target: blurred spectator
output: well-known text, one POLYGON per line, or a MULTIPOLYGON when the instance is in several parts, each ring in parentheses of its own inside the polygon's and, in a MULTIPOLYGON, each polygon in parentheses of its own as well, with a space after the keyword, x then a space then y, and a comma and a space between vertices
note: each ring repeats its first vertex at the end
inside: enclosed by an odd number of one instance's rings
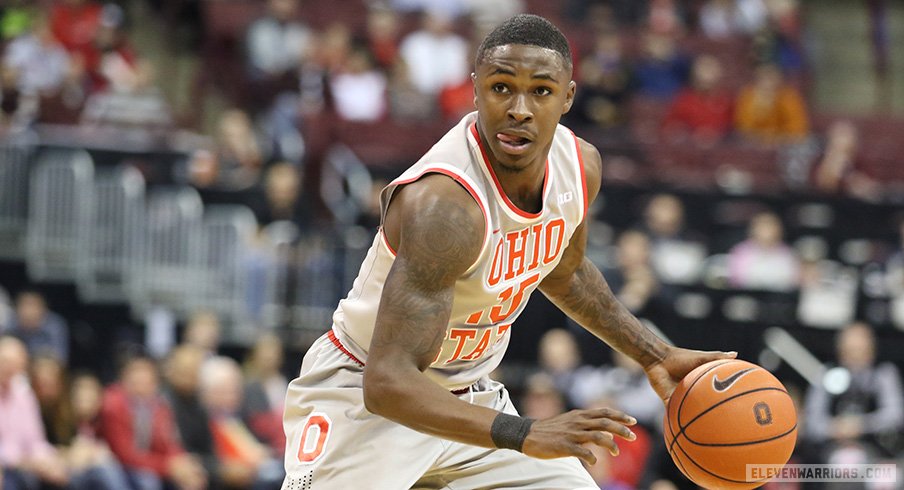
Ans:
POLYGON ((258 181, 262 167, 265 162, 265 157, 253 124, 248 114, 238 109, 231 109, 221 115, 218 126, 216 155, 219 162, 219 183, 224 189, 237 190, 247 189, 258 181))
POLYGON ((161 489, 164 481, 170 481, 183 490, 200 490, 206 487, 206 472, 196 459, 185 452, 177 438, 177 431, 170 408, 161 395, 156 364, 151 358, 136 353, 125 361, 121 371, 119 382, 107 388, 104 394, 101 415, 102 432, 114 454, 125 467, 134 486, 140 490, 161 489))
POLYGON ((541 370, 554 384, 556 390, 563 395, 568 395, 575 381, 576 371, 581 365, 581 355, 575 337, 567 330, 559 328, 554 328, 547 331, 540 339, 538 347, 538 363, 541 370))
POLYGON ((275 334, 265 334, 257 340, 249 353, 244 365, 246 381, 243 413, 251 430, 271 447, 274 455, 284 453, 286 440, 282 424, 282 417, 288 382, 282 371, 284 356, 282 341, 275 334))
POLYGON ((653 32, 668 36, 676 36, 683 33, 684 27, 681 11, 681 5, 675 0, 649 0, 649 7, 647 21, 647 27, 653 32))
POLYGON ((213 488, 218 488, 222 485, 229 487, 240 487, 247 483, 250 476, 244 467, 232 465, 224 461, 220 461, 215 453, 209 418, 200 400, 200 373, 205 357, 204 352, 195 346, 183 344, 174 349, 167 358, 164 367, 164 374, 167 384, 165 395, 172 410, 182 443, 187 451, 198 457, 208 474, 213 488))
POLYGON ((397 62, 399 57, 400 31, 400 20, 398 14, 394 11, 377 4, 369 8, 366 27, 367 37, 367 44, 377 66, 389 72, 397 62))
POLYGON ((598 35, 594 43, 594 50, 581 60, 578 71, 579 85, 574 105, 568 116, 569 121, 579 124, 594 124, 606 129, 625 124, 627 117, 625 106, 632 92, 632 79, 630 67, 623 54, 620 36, 617 31, 607 31, 598 35))
POLYGON ((496 26, 500 24, 504 21, 518 14, 525 13, 525 0, 496 0, 489 2, 482 0, 464 0, 471 17, 472 22, 475 30, 475 38, 482 38, 496 26))
POLYGON ((222 463, 244 468, 248 479, 245 486, 264 489, 270 488, 279 489, 284 477, 282 462, 273 457, 267 447, 259 442, 240 417, 240 411, 243 400, 243 383, 241 370, 236 362, 227 357, 216 357, 207 361, 202 368, 200 382, 201 398, 210 418, 210 427, 214 442, 215 453, 222 463))
POLYGON ((799 16, 797 0, 766 0, 765 4, 768 12, 767 22, 756 34, 754 40, 753 51, 755 62, 759 64, 774 64, 781 68, 784 73, 794 80, 800 80, 804 66, 803 49, 801 45, 801 24, 799 16))
POLYGON ((436 95, 446 86, 459 84, 468 77, 470 64, 467 41, 452 30, 452 19, 436 12, 424 13, 422 28, 406 36, 401 45, 400 50, 401 57, 405 65, 409 79, 416 89, 425 94, 436 95))
POLYGON ((672 98, 684 85, 687 79, 690 65, 687 56, 680 52, 674 37, 649 31, 643 35, 642 54, 636 64, 634 73, 640 94, 658 99, 667 100, 672 98))
POLYGON ((71 476, 70 488, 74 490, 121 490, 130 488, 128 478, 123 468, 115 458, 106 442, 99 436, 99 417, 103 392, 103 388, 97 378, 92 375, 83 374, 75 377, 72 382, 70 394, 72 422, 75 432, 72 438, 65 445, 65 457, 71 476))
POLYGON ((584 372, 582 377, 575 382, 571 390, 571 398, 578 407, 589 407, 602 398, 610 399, 612 404, 637 419, 638 423, 654 434, 660 433, 664 408, 662 401, 650 385, 644 370, 637 362, 620 352, 613 351, 613 365, 601 367, 590 372, 584 372))
POLYGON ((744 35, 751 35, 759 31, 766 24, 768 12, 764 0, 707 0, 701 9, 699 16, 700 27, 706 36, 716 39, 721 39, 744 35))
POLYGON ((285 162, 279 162, 268 168, 265 175, 264 182, 263 196, 253 203, 252 208, 260 225, 265 226, 276 221, 290 221, 301 228, 305 228, 309 220, 309 208, 302 195, 303 183, 303 176, 300 168, 285 162))
POLYGON ((87 99, 81 118, 82 124, 122 126, 149 129, 170 129, 173 121, 168 103, 155 83, 156 71, 150 60, 140 59, 132 66, 122 64, 116 74, 110 77, 111 84, 109 88, 95 93, 87 99))
POLYGON ((205 357, 211 357, 217 354, 219 347, 221 331, 221 327, 218 316, 213 312, 208 310, 197 310, 192 314, 186 327, 183 337, 183 342, 199 349, 204 353, 205 357))
MULTIPOLYGON (((420 122, 433 121, 438 114, 437 94, 422 93, 414 84, 409 74, 409 70, 405 62, 399 62, 390 72, 389 95, 390 114, 394 121, 413 121, 420 122)), ((453 91, 460 93, 457 89, 461 89, 466 81, 462 78, 458 83, 446 87, 446 91, 453 91)), ((448 106, 440 106, 444 108, 448 106)))
POLYGON ((879 457, 894 457, 895 441, 904 425, 904 397, 898 368, 892 363, 875 364, 875 338, 872 328, 864 323, 854 323, 843 329, 836 338, 837 358, 839 365, 846 370, 850 377, 846 386, 814 386, 808 391, 806 402, 806 436, 826 452, 823 456, 831 460, 831 453, 853 450, 863 454, 864 462, 874 461, 879 457))
POLYGON ((684 215, 684 206, 680 199, 670 194, 658 194, 651 199, 644 210, 642 230, 648 236, 652 246, 651 257, 651 264, 657 277, 664 282, 686 284, 696 281, 707 252, 705 246, 685 228, 684 215))
POLYGON ((19 293, 16 300, 16 314, 11 324, 9 333, 23 341, 27 347, 30 355, 34 356, 43 355, 50 355, 55 357, 63 363, 68 362, 69 348, 69 331, 68 326, 62 317, 48 309, 43 295, 33 290, 26 290, 19 293))
POLYGON ((18 89, 23 95, 52 95, 60 92, 66 83, 79 83, 80 70, 63 47, 56 39, 51 31, 48 21, 44 16, 38 16, 33 22, 29 30, 11 41, 6 47, 3 57, 3 68, 12 71, 18 89))
POLYGON ((372 122, 381 119, 386 114, 387 106, 386 92, 388 84, 386 74, 375 68, 371 55, 366 48, 360 46, 351 50, 344 68, 342 71, 331 74, 329 82, 336 112, 341 119, 352 121, 372 122))
POLYGON ((46 440, 38 403, 25 375, 25 371, 28 364, 28 354, 22 342, 12 337, 4 336, 0 338, 0 488, 16 490, 38 490, 41 481, 56 485, 65 485, 67 478, 65 467, 54 449, 46 440))
POLYGON ((604 270, 604 275, 611 289, 623 304, 637 316, 656 318, 659 307, 656 303, 655 297, 660 287, 650 263, 651 244, 646 235, 639 231, 633 230, 627 230, 620 235, 617 242, 617 256, 615 268, 604 270))
POLYGON ((699 55, 693 63, 690 86, 683 88, 672 102, 663 123, 663 130, 667 138, 673 140, 683 139, 689 136, 700 145, 711 146, 725 137, 732 127, 733 98, 719 86, 722 76, 722 67, 718 59, 710 55, 699 55))
POLYGON ((138 71, 137 63, 138 57, 129 43, 124 23, 125 19, 123 9, 116 4, 108 3, 103 7, 100 24, 96 31, 93 41, 92 49, 83 54, 84 65, 90 79, 90 91, 95 92, 104 90, 112 86, 114 90, 121 90, 132 85, 132 79, 137 76, 134 72, 138 71))
POLYGON ((439 104, 441 113, 446 120, 453 121, 459 120, 469 113, 475 110, 474 99, 474 87, 471 78, 466 78, 460 84, 447 86, 439 93, 439 104))
POLYGON ((807 111, 803 98, 795 88, 785 83, 779 69, 773 65, 763 65, 756 69, 754 81, 742 89, 738 97, 735 108, 735 128, 744 136, 766 143, 797 142, 808 136, 809 128, 807 111))
POLYGON ((816 163, 813 174, 813 185, 818 191, 829 194, 845 194, 868 201, 875 201, 881 196, 880 184, 858 169, 858 156, 860 145, 858 130, 854 124, 846 120, 840 120, 832 123, 827 132, 823 153, 816 163))
POLYGON ((728 265, 729 281, 733 286, 743 288, 782 291, 795 289, 799 285, 800 267, 799 260, 791 247, 783 242, 783 226, 778 216, 767 211, 756 215, 751 219, 748 230, 748 239, 734 246, 729 252, 728 265))
POLYGON ((299 68, 310 53, 311 45, 311 31, 298 20, 299 0, 268 0, 266 14, 252 23, 248 29, 246 40, 248 65, 252 76, 258 78, 278 78, 291 73, 299 68))
POLYGON ((519 412, 522 416, 538 420, 555 416, 565 412, 566 408, 565 401, 562 393, 557 389, 554 381, 548 374, 540 372, 530 376, 526 382, 525 391, 522 397, 519 412))
POLYGON ((38 402, 43 423, 48 441, 55 446, 66 444, 75 436, 75 428, 69 398, 69 389, 67 377, 63 366, 55 357, 43 356, 35 356, 31 362, 30 373, 31 384, 38 402))
POLYGON ((55 37, 70 53, 85 60, 94 57, 95 48, 93 43, 100 27, 103 8, 99 2, 92 0, 62 0, 53 3, 50 10, 51 28, 55 37))

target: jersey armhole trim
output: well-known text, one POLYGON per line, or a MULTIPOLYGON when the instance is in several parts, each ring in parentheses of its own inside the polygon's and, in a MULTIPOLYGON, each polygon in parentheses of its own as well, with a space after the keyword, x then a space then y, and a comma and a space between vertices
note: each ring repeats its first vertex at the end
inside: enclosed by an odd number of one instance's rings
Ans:
POLYGON ((328 338, 331 342, 337 349, 348 357, 348 358, 362 367, 366 365, 350 352, 341 342, 335 333, 333 329, 330 329, 328 333, 328 338))
MULTIPOLYGON (((414 176, 405 179, 392 182, 394 192, 398 186, 408 184, 418 180, 424 176, 431 173, 438 173, 446 176, 454 180, 466 190, 476 202, 480 208, 484 219, 484 237, 480 252, 476 259, 468 268, 464 274, 470 274, 483 257, 487 242, 490 237, 490 226, 489 217, 484 199, 481 197, 472 181, 468 177, 453 170, 454 167, 439 164, 424 169, 414 176)), ((382 225, 380 229, 381 241, 391 255, 395 257, 397 253, 390 244, 384 230, 382 225)))
POLYGON ((580 143, 576 135, 573 132, 571 133, 575 143, 575 148, 576 152, 583 195, 583 218, 585 218, 588 212, 589 202, 588 190, 585 172, 585 166, 580 146, 580 143))

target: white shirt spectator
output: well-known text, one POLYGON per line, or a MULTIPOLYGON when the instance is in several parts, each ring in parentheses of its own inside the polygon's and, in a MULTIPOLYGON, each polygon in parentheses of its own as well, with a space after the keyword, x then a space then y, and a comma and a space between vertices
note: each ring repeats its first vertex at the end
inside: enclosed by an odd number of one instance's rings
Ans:
POLYGON ((708 37, 717 39, 729 37, 736 35, 751 35, 763 27, 767 19, 768 12, 763 0, 709 0, 702 8, 700 14, 700 24, 703 31, 708 37))
POLYGON ((421 30, 411 34, 403 40, 400 50, 401 56, 407 67, 409 79, 420 92, 427 94, 436 94, 447 86, 460 84, 469 75, 468 62, 468 43, 461 37, 451 32, 441 33, 435 31, 421 30))
POLYGON ((247 35, 248 61, 252 69, 267 75, 280 75, 288 71, 296 69, 300 66, 311 41, 311 34, 308 28, 297 22, 282 22, 270 17, 265 17, 254 22, 250 27, 247 35))
POLYGON ((64 83, 70 64, 69 56, 61 45, 55 42, 49 42, 34 34, 27 34, 13 40, 6 49, 4 60, 5 65, 14 69, 18 72, 18 87, 23 93, 31 94, 57 91, 64 83))
POLYGON ((387 80, 385 75, 378 71, 373 70, 361 73, 344 73, 333 76, 330 83, 336 110, 342 119, 350 121, 374 121, 380 119, 386 112, 386 96, 387 80))

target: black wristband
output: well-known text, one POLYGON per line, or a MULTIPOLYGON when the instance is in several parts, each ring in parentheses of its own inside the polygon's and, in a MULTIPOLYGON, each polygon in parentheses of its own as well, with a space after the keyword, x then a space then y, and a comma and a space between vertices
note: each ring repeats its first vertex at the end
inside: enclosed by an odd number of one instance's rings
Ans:
POLYGON ((494 420, 491 429, 491 437, 497 448, 506 449, 512 449, 521 452, 525 440, 534 421, 533 419, 503 413, 499 413, 494 420))

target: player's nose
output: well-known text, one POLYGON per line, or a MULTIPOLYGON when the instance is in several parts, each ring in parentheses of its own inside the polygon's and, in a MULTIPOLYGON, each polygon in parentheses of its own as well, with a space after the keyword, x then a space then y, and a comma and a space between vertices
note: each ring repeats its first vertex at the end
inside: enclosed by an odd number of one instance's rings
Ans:
POLYGON ((533 116, 532 112, 529 107, 527 101, 527 97, 524 95, 520 95, 513 97, 512 102, 507 112, 509 117, 513 120, 519 123, 528 122, 532 120, 533 116))

